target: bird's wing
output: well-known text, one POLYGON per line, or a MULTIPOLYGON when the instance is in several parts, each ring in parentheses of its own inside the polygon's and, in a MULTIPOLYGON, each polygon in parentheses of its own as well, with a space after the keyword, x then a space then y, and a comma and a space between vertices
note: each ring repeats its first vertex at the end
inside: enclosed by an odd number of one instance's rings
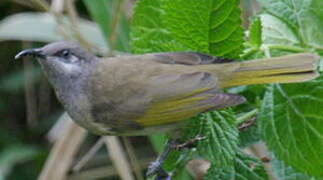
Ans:
POLYGON ((200 72, 196 72, 194 73, 176 75, 163 75, 152 78, 151 84, 149 92, 151 92, 152 100, 143 116, 139 117, 136 122, 145 127, 172 123, 184 120, 199 113, 208 111, 237 105, 245 101, 242 96, 219 92, 217 88, 216 78, 208 73, 200 72))
POLYGON ((211 56, 209 55, 196 52, 168 52, 166 53, 157 53, 149 54, 152 56, 148 58, 152 59, 151 60, 166 64, 175 64, 194 65, 210 64, 219 63, 225 63, 232 62, 232 60, 227 58, 211 56))

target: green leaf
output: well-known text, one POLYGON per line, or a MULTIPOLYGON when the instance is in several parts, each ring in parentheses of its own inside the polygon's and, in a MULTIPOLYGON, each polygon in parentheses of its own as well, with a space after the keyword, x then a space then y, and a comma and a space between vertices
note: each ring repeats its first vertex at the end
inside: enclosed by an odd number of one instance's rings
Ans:
POLYGON ((194 0, 186 0, 185 2, 182 0, 168 0, 165 4, 165 20, 166 28, 170 33, 173 38, 182 44, 188 49, 212 54, 214 55, 235 58, 242 52, 243 32, 241 25, 239 4, 239 0, 223 0, 219 1, 209 0, 202 0, 198 2, 194 0))
POLYGON ((323 50, 323 33, 322 29, 323 25, 323 13, 322 9, 323 5, 323 1, 319 0, 258 0, 264 5, 266 12, 274 16, 284 23, 293 33, 298 39, 300 46, 308 46, 311 48, 323 50))
POLYGON ((163 21, 163 17, 162 0, 153 0, 155 1, 147 0, 140 0, 136 4, 131 31, 131 40, 134 53, 147 53, 156 52, 179 51, 183 51, 187 48, 175 41, 175 39, 171 37, 169 32, 165 28, 163 21))
POLYGON ((138 53, 151 52, 176 51, 183 51, 192 50, 220 56, 235 58, 241 53, 243 40, 243 31, 241 25, 239 2, 238 0, 221 0, 220 2, 213 0, 203 0, 197 4, 195 0, 162 0, 156 1, 142 0, 137 3, 134 16, 132 30, 132 40, 134 48, 134 52, 138 53))
POLYGON ((278 176, 280 180, 322 180, 323 178, 319 178, 311 177, 309 176, 296 171, 296 170, 289 166, 288 166, 282 162, 284 161, 277 160, 276 158, 272 158, 272 160, 271 162, 273 171, 277 178, 278 176))
MULTIPOLYGON (((4 19, 0 22, 0 41, 7 40, 35 41, 40 42, 50 42, 59 41, 64 39, 61 33, 59 33, 60 30, 54 16, 48 13, 20 13, 8 17, 4 19)), ((80 32, 85 39, 93 45, 99 48, 100 52, 106 52, 108 48, 103 36, 96 24, 92 22, 83 19, 79 19, 79 26, 80 32)), ((73 37, 73 33, 70 28, 63 28, 67 37, 73 37)), ((70 24, 67 18, 63 18, 62 21, 65 27, 69 27, 70 24)))
POLYGON ((262 14, 260 16, 263 28, 263 34, 262 32, 263 38, 263 43, 266 44, 272 45, 273 44, 297 46, 300 42, 296 34, 290 29, 288 25, 283 22, 283 21, 276 17, 268 14, 262 14))
POLYGON ((262 44, 262 27, 261 20, 258 16, 257 18, 255 18, 250 26, 249 31, 249 41, 252 46, 258 49, 259 49, 262 44))
POLYGON ((236 154, 239 148, 238 146, 239 140, 238 136, 238 132, 236 128, 235 121, 236 121, 233 113, 229 111, 216 111, 200 115, 198 120, 200 124, 199 126, 200 130, 199 134, 207 138, 199 143, 198 148, 199 154, 206 158, 212 162, 213 162, 216 167, 221 167, 225 168, 228 167, 232 167, 235 157, 236 159, 236 154))
POLYGON ((242 153, 239 153, 237 157, 235 159, 234 165, 234 169, 233 170, 227 169, 220 167, 211 166, 205 178, 203 179, 208 180, 220 179, 223 180, 229 180, 233 179, 238 180, 265 180, 269 179, 264 168, 263 163, 259 160, 257 159, 242 153))
POLYGON ((322 160, 323 148, 323 113, 322 109, 323 105, 323 77, 307 83, 283 85, 271 85, 265 96, 259 119, 261 123, 261 130, 264 135, 264 138, 269 148, 273 150, 279 159, 284 160, 289 165, 300 171, 308 173, 315 176, 323 176, 322 172, 323 166, 322 160))
MULTIPOLYGON (((241 25, 239 4, 239 0, 202 0, 198 2, 194 0, 140 0, 136 4, 133 21, 131 38, 134 53, 144 53, 174 51, 195 51, 233 58, 238 57, 241 52, 243 40, 243 31, 241 25)), ((239 150, 239 145, 238 132, 236 128, 234 114, 230 111, 219 111, 200 115, 192 119, 187 127, 186 136, 182 139, 188 139, 193 138, 197 135, 205 136, 206 139, 198 143, 198 154, 214 162, 214 166, 232 169, 234 165, 236 154, 239 150)), ((169 171, 183 169, 186 161, 192 157, 193 151, 186 151, 181 153, 175 152, 170 155, 163 167, 169 171)))

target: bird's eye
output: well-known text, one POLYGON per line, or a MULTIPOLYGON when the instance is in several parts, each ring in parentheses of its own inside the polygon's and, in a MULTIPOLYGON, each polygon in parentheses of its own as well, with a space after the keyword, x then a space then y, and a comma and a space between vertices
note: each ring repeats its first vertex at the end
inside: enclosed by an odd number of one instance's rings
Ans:
POLYGON ((66 50, 63 50, 61 54, 62 56, 62 57, 66 58, 70 56, 70 51, 66 50))

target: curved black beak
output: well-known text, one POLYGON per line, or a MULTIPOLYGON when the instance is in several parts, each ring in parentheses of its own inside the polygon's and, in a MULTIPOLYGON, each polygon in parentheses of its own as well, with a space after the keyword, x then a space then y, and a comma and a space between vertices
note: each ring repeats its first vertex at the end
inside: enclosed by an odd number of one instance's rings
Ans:
POLYGON ((37 49, 30 49, 24 50, 18 53, 15 57, 15 59, 19 59, 19 58, 27 56, 31 56, 36 57, 43 58, 46 56, 41 52, 43 51, 39 48, 35 48, 37 49))

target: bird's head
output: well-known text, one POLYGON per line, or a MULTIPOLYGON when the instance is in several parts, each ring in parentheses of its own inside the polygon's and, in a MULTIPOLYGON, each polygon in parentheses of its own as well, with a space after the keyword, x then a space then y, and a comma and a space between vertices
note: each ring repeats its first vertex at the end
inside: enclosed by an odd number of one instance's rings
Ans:
POLYGON ((30 49, 24 50, 17 54, 14 59, 17 59, 26 56, 32 56, 37 58, 43 69, 47 75, 49 79, 54 81, 58 79, 66 78, 75 79, 84 73, 89 67, 97 58, 97 57, 86 51, 76 43, 72 42, 64 41, 59 42, 55 42, 47 45, 41 48, 30 49))

